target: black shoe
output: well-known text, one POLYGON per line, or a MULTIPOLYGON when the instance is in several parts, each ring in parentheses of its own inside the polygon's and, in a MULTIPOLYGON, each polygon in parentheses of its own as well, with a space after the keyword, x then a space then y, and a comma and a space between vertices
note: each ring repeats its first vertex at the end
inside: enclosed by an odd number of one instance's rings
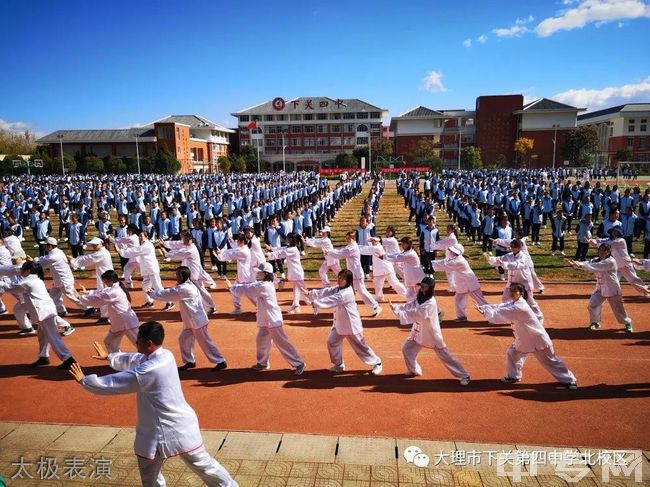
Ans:
POLYGON ((76 363, 75 359, 72 357, 70 357, 67 359, 58 366, 57 365, 57 369, 62 370, 68 370, 73 363, 76 363))
POLYGON ((196 367, 196 364, 193 362, 188 362, 183 365, 178 367, 179 372, 180 371, 183 371, 191 369, 196 367))
POLYGON ((30 367, 36 367, 48 365, 50 364, 50 362, 49 358, 45 357, 39 357, 38 360, 30 364, 30 367))
POLYGON ((96 322, 96 324, 104 324, 109 322, 109 319, 105 317, 100 317, 96 322))
POLYGON ((94 308, 89 308, 85 310, 84 311, 83 316, 86 317, 88 317, 96 313, 98 309, 94 308))
POLYGON ((154 306, 154 303, 152 302, 148 302, 144 304, 140 307, 143 308, 150 308, 154 306))
POLYGON ((175 304, 171 302, 168 302, 162 309, 162 311, 167 311, 171 310, 175 308, 175 304))
POLYGON ((215 365, 212 369, 212 371, 219 371, 227 368, 227 364, 225 361, 215 365))

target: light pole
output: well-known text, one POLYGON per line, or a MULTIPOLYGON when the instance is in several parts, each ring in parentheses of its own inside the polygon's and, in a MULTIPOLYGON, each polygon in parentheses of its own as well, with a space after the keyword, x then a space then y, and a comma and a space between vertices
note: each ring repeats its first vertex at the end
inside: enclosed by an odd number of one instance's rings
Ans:
POLYGON ((372 137, 370 129, 370 125, 369 123, 368 142, 368 153, 369 151, 368 157, 369 161, 368 162, 369 166, 368 167, 368 172, 370 173, 372 172, 372 168, 371 145, 372 137))
POLYGON ((553 124, 554 131, 553 144, 553 149, 552 168, 555 169, 556 159, 556 150, 557 130, 560 124, 553 124))
POLYGON ((458 171, 462 170, 461 169, 461 150, 462 130, 462 119, 460 116, 458 119, 458 128, 459 132, 458 139, 458 171))
POLYGON ((137 164, 138 172, 139 176, 141 173, 140 163, 139 148, 138 139, 138 135, 136 133, 135 137, 136 151, 137 164))
POLYGON ((285 133, 284 129, 281 130, 282 144, 282 154, 283 166, 283 170, 286 174, 286 165, 285 148, 286 150, 285 141, 285 133))
POLYGON ((58 137, 60 144, 60 152, 62 168, 62 173, 65 177, 64 155, 63 154, 63 146, 62 144, 63 136, 64 135, 60 134, 56 137, 58 137))

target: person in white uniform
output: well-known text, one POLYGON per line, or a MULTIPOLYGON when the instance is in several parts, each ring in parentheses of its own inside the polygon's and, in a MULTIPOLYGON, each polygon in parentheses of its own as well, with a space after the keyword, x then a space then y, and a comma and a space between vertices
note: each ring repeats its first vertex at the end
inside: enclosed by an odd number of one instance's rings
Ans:
POLYGON ((442 260, 435 260, 431 262, 433 270, 437 272, 442 271, 446 272, 448 276, 453 275, 455 290, 454 300, 456 313, 455 321, 461 322, 467 320, 466 306, 468 297, 471 297, 476 304, 483 305, 488 304, 481 290, 479 281, 468 262, 463 256, 464 248, 462 244, 458 243, 447 248, 446 252, 447 258, 442 260))
POLYGON ((401 348, 407 368, 407 376, 422 376, 422 369, 417 360, 417 356, 423 347, 431 349, 436 353, 439 359, 452 375, 460 379, 460 385, 467 386, 470 382, 470 375, 459 361, 448 349, 443 338, 439 322, 437 301, 434 296, 435 280, 427 276, 421 281, 419 291, 415 299, 407 303, 399 305, 390 304, 392 311, 402 324, 412 324, 411 332, 401 348))
POLYGON ((104 339, 105 348, 111 353, 120 351, 121 339, 125 336, 135 347, 139 323, 138 318, 131 306, 131 298, 126 288, 120 281, 118 274, 113 270, 109 270, 102 273, 103 288, 87 292, 82 287, 82 293, 79 298, 82 305, 90 307, 99 307, 106 306, 110 325, 109 330, 104 339))
POLYGON ((201 257, 197 247, 194 243, 191 232, 184 230, 180 233, 181 239, 177 241, 167 241, 161 242, 162 246, 161 251, 166 261, 179 261, 181 266, 185 266, 189 268, 191 272, 191 278, 199 290, 202 300, 204 306, 209 309, 209 314, 215 313, 215 304, 210 294, 204 287, 216 288, 216 283, 208 273, 204 270, 201 257))
MULTIPOLYGON (((11 253, 9 249, 4 245, 4 240, 0 237, 0 265, 5 266, 9 266, 12 264, 11 253)), ((7 310, 6 306, 0 298, 0 314, 6 314, 7 310)), ((6 277, 1 280, 8 284, 10 280, 6 277)))
POLYGON ((326 257, 337 259, 345 259, 347 269, 351 271, 353 275, 353 289, 360 294, 364 303, 372 308, 373 312, 372 317, 379 315, 382 309, 377 302, 368 291, 364 282, 364 274, 360 259, 360 252, 359 247, 356 241, 356 232, 351 231, 346 233, 346 247, 339 249, 334 249, 330 251, 326 251, 326 257))
POLYGON ((361 255, 368 255, 372 256, 373 281, 375 293, 375 298, 379 301, 384 301, 384 294, 383 290, 384 284, 387 281, 398 295, 407 296, 407 289, 397 278, 393 263, 387 260, 382 259, 386 252, 383 246, 381 237, 369 237, 368 241, 371 244, 366 246, 360 245, 359 247, 361 255))
POLYGON ((353 272, 348 269, 341 271, 338 276, 338 287, 332 287, 321 289, 314 289, 309 292, 315 316, 324 308, 334 308, 333 324, 327 339, 328 352, 333 366, 328 370, 335 373, 345 371, 345 365, 342 352, 343 340, 346 339, 359 358, 366 364, 373 367, 370 374, 379 375, 382 370, 382 363, 380 359, 365 341, 362 324, 355 298, 353 283, 355 281, 353 272))
MULTIPOLYGON (((145 302, 141 307, 146 308, 153 307, 154 300, 143 290, 148 289, 152 289, 156 291, 161 291, 164 289, 160 275, 160 268, 154 244, 149 240, 147 231, 142 231, 137 235, 138 239, 138 245, 134 246, 128 245, 124 246, 120 243, 116 241, 116 246, 119 250, 122 257, 129 259, 126 267, 132 264, 139 267, 142 278, 142 287, 145 297, 145 302)), ((175 303, 167 302, 162 310, 164 311, 173 309, 175 303)))
MULTIPOLYGON (((432 248, 433 253, 438 250, 445 250, 451 246, 458 243, 457 234, 458 234, 458 230, 455 224, 449 224, 446 228, 447 232, 447 236, 433 243, 432 248)), ((455 291, 455 288, 452 273, 446 273, 448 285, 448 291, 453 292, 455 291)))
POLYGON ((633 332, 633 327, 632 322, 626 312, 622 298, 622 291, 617 273, 617 265, 615 260, 611 255, 611 250, 608 244, 604 243, 598 247, 598 257, 587 262, 564 259, 565 261, 575 269, 594 273, 596 277, 596 286, 589 300, 588 308, 590 319, 590 330, 599 330, 601 326, 602 303, 607 299, 617 321, 624 326, 627 332, 633 332))
POLYGON ((62 362, 57 368, 62 369, 68 369, 75 361, 71 353, 63 341, 59 332, 59 327, 63 328, 70 325, 57 314, 55 305, 47 290, 43 280, 43 271, 41 266, 31 261, 23 262, 21 270, 21 279, 13 283, 2 282, 1 286, 13 293, 21 293, 29 315, 33 323, 38 324, 37 334, 39 345, 38 359, 31 364, 32 368, 50 364, 49 356, 50 348, 54 349, 55 353, 62 362))
MULTIPOLYGON (((92 252, 73 258, 68 255, 68 259, 72 268, 76 269, 88 267, 94 267, 96 275, 96 289, 102 289, 104 285, 101 277, 103 273, 109 270, 114 270, 112 259, 109 251, 105 248, 102 239, 95 237, 86 243, 86 249, 92 252)), ((100 318, 96 323, 108 323, 108 311, 106 306, 100 307, 100 318)), ((96 310, 93 308, 88 308, 83 315, 90 316, 96 310)))
MULTIPOLYGON (((386 233, 382 240, 382 245, 384 249, 386 254, 395 254, 400 252, 399 242, 396 237, 396 232, 394 226, 388 226, 386 229, 386 233)), ((393 266, 397 275, 402 278, 404 275, 402 265, 399 263, 393 263, 393 266)))
MULTIPOLYGON (((253 273, 251 262, 252 259, 251 252, 248 246, 246 237, 242 233, 235 236, 233 248, 224 250, 218 249, 213 250, 214 255, 221 261, 235 260, 237 263, 236 283, 241 284, 250 283, 255 281, 255 277, 253 273)), ((234 294, 232 296, 234 309, 231 312, 231 314, 242 314, 240 297, 234 294)))
POLYGON ((131 258, 124 254, 124 250, 131 248, 138 247, 140 244, 138 234, 139 234, 139 230, 137 226, 133 224, 129 224, 126 228, 126 235, 117 237, 108 236, 107 240, 114 243, 116 250, 122 259, 129 259, 123 266, 123 277, 127 287, 129 290, 132 286, 132 275, 137 269, 139 265, 139 259, 131 258))
POLYGON ((264 252, 262 248, 260 239, 256 236, 252 227, 244 227, 243 232, 246 237, 248 241, 248 246, 251 252, 251 262, 252 274, 255 274, 259 265, 267 261, 264 252))
POLYGON ((552 341, 536 314, 529 305, 526 298, 528 291, 522 283, 512 282, 509 288, 510 301, 500 304, 476 305, 477 309, 487 318, 488 322, 496 324, 505 324, 510 323, 514 334, 514 341, 507 350, 506 376, 501 379, 504 383, 512 384, 519 382, 522 377, 522 369, 529 354, 533 354, 543 367, 561 383, 572 390, 577 389, 576 378, 560 358, 555 354, 552 341))
POLYGON ((184 397, 173 353, 162 347, 164 340, 164 329, 159 322, 147 322, 139 328, 137 340, 138 353, 107 353, 100 344, 95 343, 96 359, 107 360, 116 373, 100 377, 94 374, 86 376, 78 363, 69 370, 72 376, 89 392, 99 395, 109 395, 137 393, 137 420, 134 450, 137 457, 142 486, 166 486, 161 470, 164 460, 178 455, 207 486, 238 487, 237 483, 221 465, 206 451, 200 431, 197 416, 184 397))
POLYGON ((286 280, 292 284, 293 290, 293 299, 291 307, 287 314, 295 314, 301 312, 300 303, 301 297, 309 305, 308 291, 305 285, 304 276, 304 271, 301 261, 301 253, 297 244, 302 240, 299 234, 289 234, 286 239, 287 246, 268 253, 267 257, 269 261, 281 259, 285 260, 287 267, 287 276, 286 280))
POLYGON ((341 269, 339 260, 327 255, 328 252, 334 249, 331 239, 331 228, 328 226, 324 226, 320 232, 320 238, 307 238, 305 241, 305 245, 312 247, 321 248, 324 254, 324 260, 319 269, 319 275, 324 286, 329 286, 330 284, 328 273, 331 269, 337 276, 341 269))
MULTIPOLYGON (((16 303, 13 309, 13 313, 19 327, 18 336, 33 336, 37 334, 27 313, 27 307, 22 289, 18 289, 9 292, 14 296, 16 303)), ((11 265, 0 265, 0 279, 8 284, 15 284, 22 279, 22 265, 27 259, 24 250, 20 249, 11 254, 11 265)), ((0 295, 5 292, 5 288, 0 286, 0 295)), ((75 328, 71 327, 72 331, 75 328)))
POLYGON ((419 284, 425 276, 425 274, 420 263, 420 258, 417 253, 412 247, 412 241, 410 237, 403 237, 400 241, 400 246, 401 252, 396 254, 387 254, 382 257, 385 261, 401 264, 404 272, 404 285, 407 291, 406 297, 408 301, 414 300, 419 290, 419 284))
POLYGON ((179 337, 179 343, 183 365, 178 368, 183 371, 197 367, 194 350, 196 341, 210 362, 214 364, 213 371, 218 371, 227 368, 226 360, 208 333, 209 319, 203 307, 199 291, 196 284, 192 282, 190 268, 181 265, 176 271, 177 286, 161 290, 146 289, 146 293, 153 299, 168 302, 179 302, 180 312, 183 328, 179 337))
POLYGON ((246 297, 254 301, 257 309, 257 325, 258 329, 256 339, 257 361, 251 368, 258 371, 270 369, 269 357, 272 344, 276 346, 281 354, 294 370, 294 375, 302 375, 305 368, 305 362, 289 339, 284 330, 281 310, 278 304, 274 281, 273 266, 267 262, 258 265, 256 276, 257 282, 243 283, 232 285, 230 281, 226 281, 231 293, 239 297, 246 297))

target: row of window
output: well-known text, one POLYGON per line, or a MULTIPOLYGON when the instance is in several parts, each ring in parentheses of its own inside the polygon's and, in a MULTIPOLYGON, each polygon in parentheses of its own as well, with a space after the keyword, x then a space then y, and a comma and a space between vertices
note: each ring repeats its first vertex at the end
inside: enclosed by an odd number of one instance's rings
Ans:
MULTIPOLYGON (((340 146, 368 145, 368 137, 330 137, 321 137, 319 138, 291 138, 287 140, 287 147, 291 147, 340 146)), ((282 141, 277 139, 266 139, 263 146, 273 148, 275 147, 282 148, 282 141)), ((262 147, 261 142, 262 141, 254 140, 252 144, 255 147, 259 146, 262 147)), ((249 145, 249 140, 242 140, 241 145, 249 145)))
MULTIPOLYGON (((638 138, 638 150, 646 150, 647 145, 646 144, 646 138, 638 138)), ((628 149, 633 149, 634 147, 634 142, 635 138, 633 137, 628 137, 627 140, 627 144, 626 144, 628 149)))
MULTIPOLYGON (((330 125, 311 125, 271 126, 267 126, 262 129, 265 134, 281 134, 324 133, 336 133, 345 132, 350 133, 355 132, 367 132, 370 125, 370 132, 379 132, 381 129, 381 124, 359 124, 361 125, 347 124, 342 125, 336 124, 330 125)), ((256 129, 252 129, 252 133, 259 134, 263 132, 261 127, 256 129)), ((241 128, 240 133, 246 134, 250 130, 246 128, 241 128)))
MULTIPOLYGON (((647 119, 640 119, 639 122, 639 132, 646 132, 647 130, 647 119)), ((627 123, 628 123, 628 132, 635 132, 636 124, 636 120, 634 119, 629 119, 627 123)))
POLYGON ((369 119, 381 119, 381 112, 362 112, 350 113, 346 112, 344 113, 313 113, 299 114, 249 115, 241 115, 239 118, 240 122, 259 121, 271 122, 272 121, 277 121, 326 120, 353 120, 358 119, 362 120, 369 119))

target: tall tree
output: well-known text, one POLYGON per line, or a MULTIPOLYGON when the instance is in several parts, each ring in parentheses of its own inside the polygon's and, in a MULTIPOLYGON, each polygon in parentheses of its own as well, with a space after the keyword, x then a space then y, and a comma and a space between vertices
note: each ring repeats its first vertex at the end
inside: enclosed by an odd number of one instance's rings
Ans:
POLYGON ((523 137, 519 137, 516 141, 514 145, 514 150, 519 156, 520 161, 521 165, 525 166, 527 162, 526 155, 531 152, 534 146, 534 139, 523 137))
POLYGON ((598 152, 600 147, 598 136, 596 131, 592 128, 586 126, 582 126, 568 132, 565 137, 565 145, 563 153, 573 165, 581 165, 583 166, 592 164, 595 156, 598 152))
POLYGON ((615 156, 616 160, 620 162, 621 161, 630 161, 632 157, 632 152, 628 149, 620 149, 616 152, 615 156))
POLYGON ((482 163, 481 152, 480 148, 474 146, 470 146, 463 149, 461 155, 461 164, 463 168, 468 169, 477 169, 482 167, 482 163))

